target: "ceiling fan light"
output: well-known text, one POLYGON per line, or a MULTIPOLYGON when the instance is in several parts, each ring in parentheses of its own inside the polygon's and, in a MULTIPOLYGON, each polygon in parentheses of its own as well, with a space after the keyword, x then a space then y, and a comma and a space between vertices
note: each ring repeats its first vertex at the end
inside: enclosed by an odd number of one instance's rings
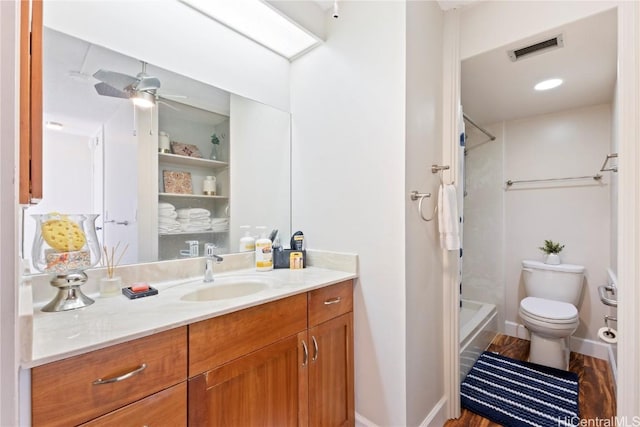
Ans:
POLYGON ((134 105, 143 108, 152 108, 155 104, 155 96, 148 92, 143 91, 139 91, 134 94, 131 98, 134 105))

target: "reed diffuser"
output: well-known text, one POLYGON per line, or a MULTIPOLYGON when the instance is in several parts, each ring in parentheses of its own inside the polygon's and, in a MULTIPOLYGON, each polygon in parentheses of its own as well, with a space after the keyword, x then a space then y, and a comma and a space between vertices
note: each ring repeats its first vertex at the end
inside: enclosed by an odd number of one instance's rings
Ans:
POLYGON ((122 286, 122 281, 120 277, 114 275, 116 267, 118 266, 128 248, 128 243, 119 253, 120 241, 115 247, 108 248, 105 244, 103 247, 104 256, 102 258, 103 264, 106 268, 106 277, 100 278, 100 295, 103 297, 115 296, 120 294, 122 286))

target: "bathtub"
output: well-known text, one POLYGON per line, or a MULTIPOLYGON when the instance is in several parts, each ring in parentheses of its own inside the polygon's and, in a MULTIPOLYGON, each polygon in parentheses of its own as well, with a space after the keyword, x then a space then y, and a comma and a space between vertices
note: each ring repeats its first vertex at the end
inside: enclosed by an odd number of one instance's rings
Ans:
POLYGON ((459 321, 460 329, 459 333, 460 339, 460 380, 462 381, 482 352, 487 349, 489 345, 497 333, 497 328, 496 307, 492 304, 479 302, 468 300, 462 300, 459 317, 459 321))

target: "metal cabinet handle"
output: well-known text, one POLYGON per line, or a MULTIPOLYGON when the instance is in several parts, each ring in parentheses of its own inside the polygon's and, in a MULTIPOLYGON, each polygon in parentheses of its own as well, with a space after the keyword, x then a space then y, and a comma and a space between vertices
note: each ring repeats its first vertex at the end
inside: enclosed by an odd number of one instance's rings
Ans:
POLYGON ((325 305, 330 305, 338 303, 341 301, 341 297, 337 297, 332 299, 326 300, 324 302, 325 305))
POLYGON ((302 341, 303 351, 303 358, 302 367, 304 367, 307 365, 308 361, 308 349, 306 344, 304 340, 302 341))
POLYGON ((312 358, 312 362, 314 362, 317 360, 319 351, 318 344, 316 339, 315 336, 312 336, 312 339, 314 347, 314 354, 312 358))
POLYGON ((129 372, 119 376, 111 378, 105 379, 100 378, 94 381, 93 380, 93 385, 99 385, 113 383, 122 381, 132 377, 133 376, 140 373, 148 366, 144 363, 135 369, 129 372))

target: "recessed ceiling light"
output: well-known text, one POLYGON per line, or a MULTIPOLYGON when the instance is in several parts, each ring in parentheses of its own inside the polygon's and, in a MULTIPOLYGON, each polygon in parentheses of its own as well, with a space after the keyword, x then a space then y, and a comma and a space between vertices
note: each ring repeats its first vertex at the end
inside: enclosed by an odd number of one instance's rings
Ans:
POLYGON ((538 91, 542 91, 551 89, 555 88, 559 86, 563 83, 563 80, 558 78, 552 78, 554 79, 550 79, 542 81, 538 83, 534 86, 534 89, 538 91))
POLYGON ((62 130, 63 128, 63 124, 58 122, 51 121, 47 121, 45 124, 45 125, 48 129, 57 130, 62 130))
POLYGON ((198 0, 179 0, 184 4, 188 5, 200 12, 286 58, 290 59, 312 47, 319 44, 319 40, 285 17, 265 2, 257 0, 228 0, 224 1, 198 0))

